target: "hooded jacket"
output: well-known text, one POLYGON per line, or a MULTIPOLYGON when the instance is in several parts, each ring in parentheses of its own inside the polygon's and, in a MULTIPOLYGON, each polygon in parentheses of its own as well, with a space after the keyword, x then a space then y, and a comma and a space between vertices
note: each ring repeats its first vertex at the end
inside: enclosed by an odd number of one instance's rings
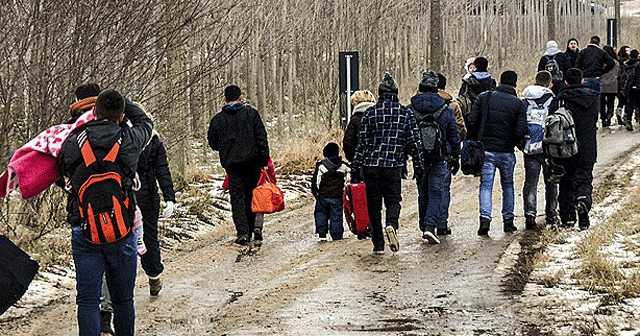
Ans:
MULTIPOLYGON (((453 112, 449 107, 442 112, 437 120, 442 138, 442 152, 445 160, 451 157, 459 157, 460 151, 460 138, 453 112)), ((409 106, 414 112, 418 123, 428 115, 432 115, 438 111, 443 107, 447 105, 446 101, 436 93, 424 92, 426 93, 420 93, 411 98, 411 105, 409 106)), ((425 162, 433 162, 430 157, 425 157, 425 162)))
POLYGON ((364 113, 371 107, 375 106, 375 103, 371 102, 364 102, 355 106, 353 113, 345 131, 343 139, 343 148, 345 156, 348 161, 353 161, 355 154, 356 148, 358 144, 358 135, 364 113))
POLYGON ((548 115, 550 105, 554 97, 553 91, 549 88, 536 85, 533 85, 526 88, 523 92, 523 101, 525 106, 528 128, 528 134, 525 138, 525 146, 523 150, 524 154, 542 154, 542 144, 544 137, 544 128, 545 120, 548 115))
POLYGON ((599 78, 605 73, 611 70, 615 65, 615 60, 605 51, 596 45, 590 44, 587 47, 579 52, 575 67, 583 70, 583 78, 599 78))
MULTIPOLYGON (((153 123, 140 106, 127 100, 125 108, 125 116, 134 126, 120 125, 108 120, 96 120, 87 124, 85 128, 88 140, 96 157, 104 157, 118 139, 122 139, 119 153, 116 160, 123 171, 125 180, 125 189, 130 188, 133 184, 140 156, 152 133, 153 123)), ((83 162, 78 141, 81 132, 75 132, 64 142, 59 160, 61 175, 71 178, 83 162)), ((73 227, 81 224, 78 211, 70 212, 68 220, 73 227)))
POLYGON ((158 133, 153 132, 152 138, 150 142, 145 148, 140 157, 137 171, 139 176, 141 186, 140 190, 136 192, 137 201, 141 208, 148 207, 158 209, 160 199, 158 193, 158 184, 160 187, 165 201, 176 201, 175 193, 171 174, 168 165, 166 149, 163 143, 160 139, 158 133))
POLYGON ((269 155, 269 148, 266 130, 258 112, 251 105, 243 103, 228 104, 223 107, 221 111, 213 117, 210 123, 208 131, 208 142, 210 147, 215 151, 219 152, 220 160, 222 167, 227 170, 254 168, 266 166, 269 155))
POLYGON ((474 72, 472 75, 463 79, 463 84, 460 90, 459 95, 468 97, 472 105, 476 99, 481 93, 495 90, 497 85, 495 80, 489 72, 474 72))
POLYGON ((564 102, 565 106, 571 113, 575 123, 576 135, 578 143, 578 153, 575 159, 579 162, 587 164, 594 164, 597 160, 597 139, 596 135, 597 129, 596 125, 600 111, 600 96, 597 92, 582 85, 576 86, 569 86, 562 90, 559 95, 555 98, 550 107, 550 114, 558 110, 561 102, 564 102))
POLYGON ((349 172, 349 167, 342 161, 340 157, 333 157, 329 158, 325 158, 317 162, 312 180, 312 194, 316 197, 341 199, 343 196, 344 187, 347 173, 349 172))
POLYGON ((488 112, 481 141, 484 145, 485 151, 496 152, 512 153, 515 147, 522 143, 528 130, 524 104, 517 96, 515 88, 507 85, 501 85, 492 93, 486 92, 479 96, 473 106, 467 123, 468 137, 474 140, 478 140, 482 119, 482 111, 488 103, 488 112))
POLYGON ((637 59, 630 59, 624 66, 624 72, 627 73, 626 80, 628 81, 625 83, 623 83, 624 87, 624 94, 628 97, 631 89, 635 87, 636 88, 640 88, 640 70, 638 70, 640 67, 640 61, 637 59))
POLYGON ((621 72, 621 67, 620 63, 616 60, 614 60, 615 65, 612 69, 605 73, 601 76, 602 86, 602 93, 611 94, 618 94, 619 89, 618 80, 620 76, 621 72))
POLYGON ((456 124, 461 141, 465 139, 467 132, 461 107, 458 101, 454 100, 450 94, 444 90, 439 90, 438 93, 445 101, 453 112, 455 119, 456 124))

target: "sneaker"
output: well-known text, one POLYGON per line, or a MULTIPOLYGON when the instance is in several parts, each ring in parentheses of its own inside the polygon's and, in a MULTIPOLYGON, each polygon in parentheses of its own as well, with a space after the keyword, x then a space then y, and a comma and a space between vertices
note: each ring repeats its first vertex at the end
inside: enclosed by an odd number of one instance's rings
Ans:
POLYGON ((436 232, 435 227, 429 226, 428 225, 422 237, 425 240, 430 244, 440 244, 440 241, 436 234, 436 232))
POLYGON ((490 230, 490 226, 491 220, 486 218, 480 217, 480 226, 478 232, 478 236, 488 236, 488 234, 490 230))
POLYGON ((374 247, 373 251, 373 255, 384 255, 385 253, 384 247, 374 247))
POLYGON ((259 245, 260 244, 262 243, 263 239, 262 229, 258 228, 257 228, 255 229, 254 230, 254 242, 259 245))
POLYGON ((112 313, 110 312, 101 311, 100 313, 101 317, 101 335, 115 335, 115 333, 112 327, 112 313))
POLYGON ((505 233, 512 233, 516 231, 517 231, 517 227, 514 224, 514 220, 512 219, 505 219, 503 224, 505 233))
POLYGON ((536 216, 527 216, 526 219, 526 230, 537 230, 536 216))
POLYGON ((442 236, 447 236, 452 234, 452 232, 450 228, 443 228, 445 229, 438 228, 437 231, 437 235, 442 236))
POLYGON ((327 236, 326 234, 319 234, 318 237, 318 241, 321 242, 326 242, 328 241, 327 236))
POLYGON ((158 296, 163 287, 163 284, 160 278, 161 277, 151 278, 150 276, 149 281, 149 287, 150 295, 153 296, 158 296))
POLYGON ((387 226, 385 229, 389 246, 392 252, 398 252, 400 247, 395 228, 392 226, 387 226))
POLYGON ((238 236, 234 243, 241 246, 245 246, 249 244, 250 242, 250 240, 248 236, 246 235, 242 235, 238 236))

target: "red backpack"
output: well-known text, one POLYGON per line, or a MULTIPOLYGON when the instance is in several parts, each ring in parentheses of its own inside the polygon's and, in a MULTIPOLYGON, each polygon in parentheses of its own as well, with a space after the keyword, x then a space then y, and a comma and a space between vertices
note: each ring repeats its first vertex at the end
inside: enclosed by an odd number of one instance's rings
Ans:
POLYGON ((120 149, 122 138, 118 138, 104 157, 98 160, 84 129, 78 136, 78 143, 83 161, 75 171, 71 179, 71 184, 78 201, 80 215, 83 221, 81 228, 85 239, 96 245, 114 243, 126 237, 131 231, 133 224, 134 205, 129 197, 128 189, 125 182, 125 175, 120 165, 116 162, 120 149))

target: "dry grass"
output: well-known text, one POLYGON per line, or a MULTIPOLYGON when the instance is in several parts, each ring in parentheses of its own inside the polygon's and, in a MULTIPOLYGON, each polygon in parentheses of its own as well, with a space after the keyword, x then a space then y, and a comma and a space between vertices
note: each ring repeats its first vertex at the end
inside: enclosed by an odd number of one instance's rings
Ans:
POLYGON ((343 131, 339 129, 325 130, 316 128, 307 130, 293 136, 282 136, 278 139, 272 142, 274 147, 272 150, 274 162, 280 170, 279 172, 287 174, 294 173, 308 172, 314 169, 316 161, 322 158, 322 151, 325 145, 329 142, 335 142, 342 146, 343 131))

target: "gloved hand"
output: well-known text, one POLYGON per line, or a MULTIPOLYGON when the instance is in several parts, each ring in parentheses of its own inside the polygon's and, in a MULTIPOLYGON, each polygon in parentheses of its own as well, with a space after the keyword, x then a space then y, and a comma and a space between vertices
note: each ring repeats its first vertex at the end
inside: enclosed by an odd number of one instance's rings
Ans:
POLYGON ((459 171, 460 169, 460 160, 458 157, 454 157, 449 160, 449 166, 451 174, 455 176, 459 171))
POLYGON ((165 208, 163 212, 163 218, 168 218, 172 217, 173 214, 175 209, 175 203, 172 201, 167 201, 166 204, 165 208))

